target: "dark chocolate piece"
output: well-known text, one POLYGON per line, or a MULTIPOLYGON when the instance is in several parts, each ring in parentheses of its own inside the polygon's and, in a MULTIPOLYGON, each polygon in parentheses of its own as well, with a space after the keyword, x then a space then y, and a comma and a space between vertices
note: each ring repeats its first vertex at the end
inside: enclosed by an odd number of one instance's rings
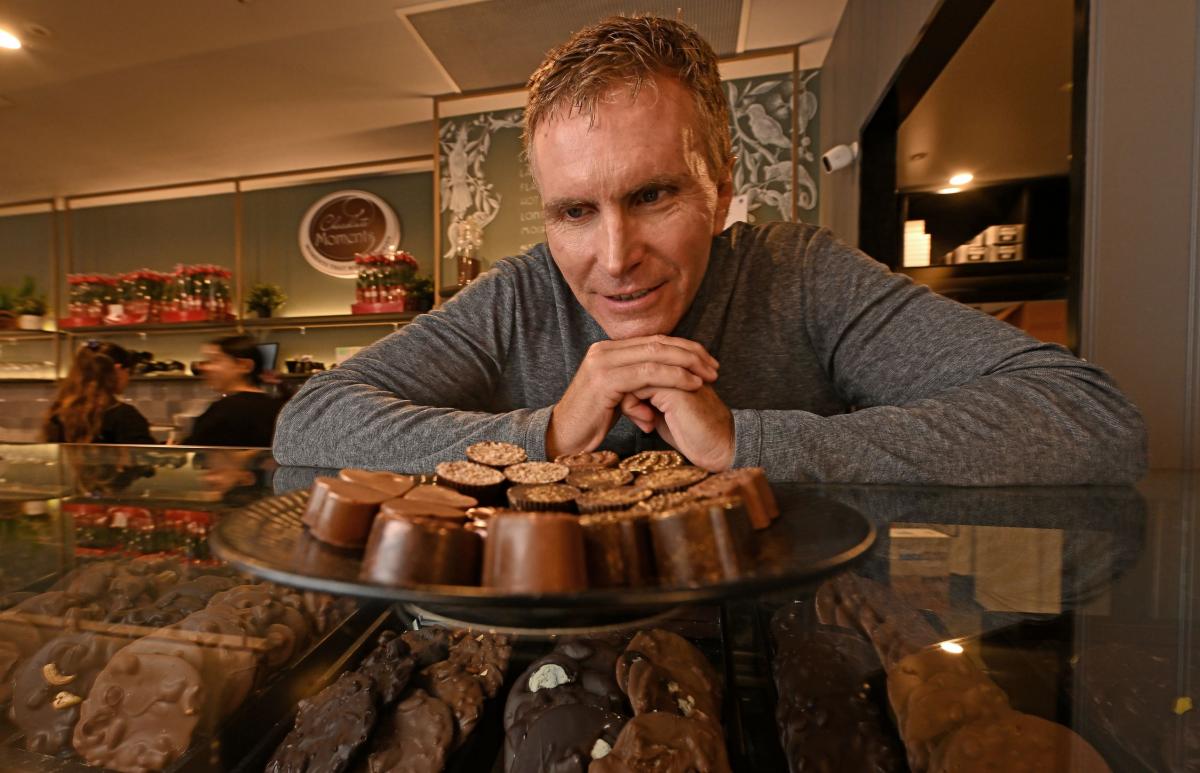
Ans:
POLYGON ((730 773, 731 770, 722 735, 712 723, 663 712, 651 712, 636 716, 624 726, 610 753, 593 761, 588 769, 589 773, 730 773))
POLYGON ((552 513, 510 513, 492 518, 488 525, 488 537, 485 545, 482 584, 486 587, 496 588, 515 593, 548 593, 577 591, 587 589, 587 582, 582 528, 575 516, 552 513))
POLYGON ((364 674, 349 672, 311 698, 301 701, 293 729, 283 741, 266 767, 267 773, 305 773, 309 771, 325 771, 337 773, 346 769, 358 748, 365 742, 376 721, 375 694, 373 681, 364 674))
POLYGON ((443 701, 430 695, 421 689, 415 689, 386 716, 381 720, 368 762, 370 773, 440 773, 443 769, 448 751, 453 743, 455 731, 454 716, 449 706, 443 701))
POLYGON ((75 751, 89 764, 120 771, 138 772, 165 769, 188 749, 203 711, 205 690, 201 674, 183 658, 154 653, 136 653, 123 650, 117 653, 96 679, 88 696, 80 705, 80 715, 72 738, 75 751))
POLYGON ((510 766, 506 770, 510 773, 586 773, 594 758, 604 756, 610 752, 628 718, 594 706, 582 704, 565 704, 545 709, 531 722, 510 766))
POLYGON ((15 724, 24 731, 26 748, 37 753, 53 756, 70 747, 74 728, 79 716, 79 705, 90 693, 93 683, 112 658, 129 640, 84 633, 73 633, 53 639, 22 664, 15 674, 14 695, 10 716, 15 724))
POLYGON ((381 704, 386 707, 391 705, 397 701, 408 684, 415 665, 415 661, 407 643, 394 632, 386 631, 379 635, 376 646, 364 659, 356 670, 372 679, 379 695, 381 704))
POLYGON ((503 684, 511 654, 512 648, 507 636, 460 630, 452 634, 448 657, 450 661, 460 664, 469 673, 478 679, 487 697, 494 697, 503 684))
POLYGON ((421 670, 437 662, 447 659, 449 653, 450 639, 450 632, 443 628, 437 627, 428 627, 402 633, 401 638, 408 644, 411 653, 416 661, 416 669, 421 670))

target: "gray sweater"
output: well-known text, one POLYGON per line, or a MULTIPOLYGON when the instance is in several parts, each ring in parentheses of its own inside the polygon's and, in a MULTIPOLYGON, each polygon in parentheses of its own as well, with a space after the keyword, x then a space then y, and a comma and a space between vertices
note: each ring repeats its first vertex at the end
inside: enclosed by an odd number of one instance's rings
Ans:
MULTIPOLYGON (((756 227, 738 224, 714 239, 708 269, 695 299, 672 335, 698 341, 721 362, 716 392, 733 411, 736 439, 734 466, 763 466, 772 480, 977 485, 1132 482, 1145 471, 1145 431, 1139 412, 1120 392, 1106 373, 1056 345, 1040 343, 1007 324, 931 292, 839 241, 827 230, 785 223, 756 227)), ((440 461, 463 457, 467 445, 486 439, 516 443, 541 460, 552 407, 564 392, 590 345, 607 337, 574 297, 544 244, 526 254, 503 260, 443 306, 362 350, 339 368, 313 377, 285 408, 277 426, 273 453, 281 464, 429 472, 440 461)), ((622 455, 665 446, 656 434, 646 435, 622 417, 601 445, 622 455)))

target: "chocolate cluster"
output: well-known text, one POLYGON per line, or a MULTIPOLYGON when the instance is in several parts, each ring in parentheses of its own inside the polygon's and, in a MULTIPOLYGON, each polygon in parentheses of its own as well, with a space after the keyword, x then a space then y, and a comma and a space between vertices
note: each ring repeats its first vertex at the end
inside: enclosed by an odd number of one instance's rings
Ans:
POLYGON ((753 530, 767 528, 780 513, 762 468, 735 469, 715 474, 689 464, 675 451, 647 451, 621 460, 609 450, 562 456, 551 462, 528 461, 522 448, 495 440, 469 446, 466 459, 438 463, 435 484, 421 484, 413 476, 347 469, 334 478, 319 477, 314 482, 303 519, 312 537, 339 549, 364 549, 362 578, 376 583, 397 586, 438 584, 479 585, 516 593, 574 592, 591 587, 616 588, 659 584, 693 586, 740 578, 754 569, 753 530))
POLYGON ((722 680, 705 656, 683 638, 664 629, 637 632, 627 643, 617 638, 578 638, 561 641, 550 653, 530 665, 511 689, 504 709, 504 773, 539 773, 548 769, 565 773, 614 773, 640 770, 729 772, 730 768, 721 727, 722 680))
POLYGON ((494 698, 503 684, 512 648, 505 636, 470 631, 429 628, 402 633, 384 632, 358 668, 347 672, 317 694, 300 702, 293 728, 277 749, 266 768, 267 773, 284 773, 319 770, 337 773, 351 768, 378 773, 402 770, 436 773, 444 768, 448 754, 465 742, 480 719, 487 699, 494 698))
POLYGON ((49 592, 6 597, 0 617, 0 668, 5 695, 11 697, 10 718, 23 733, 28 750, 47 755, 77 754, 87 763, 121 771, 163 770, 185 754, 197 734, 210 732, 241 704, 269 673, 286 665, 313 639, 333 627, 350 609, 330 597, 298 593, 263 584, 249 585, 226 569, 201 570, 174 560, 146 557, 124 562, 96 562, 71 571, 49 592))

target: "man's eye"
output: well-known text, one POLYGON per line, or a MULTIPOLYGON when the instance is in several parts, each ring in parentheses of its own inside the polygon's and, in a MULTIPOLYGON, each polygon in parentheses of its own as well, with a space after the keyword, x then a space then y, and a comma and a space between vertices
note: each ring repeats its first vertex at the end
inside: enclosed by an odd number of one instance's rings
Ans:
POLYGON ((662 192, 661 189, 655 188, 642 191, 638 194, 638 202, 645 204, 654 203, 659 200, 662 192))
POLYGON ((568 219, 575 220, 584 216, 584 209, 579 206, 574 206, 563 209, 563 215, 568 219))

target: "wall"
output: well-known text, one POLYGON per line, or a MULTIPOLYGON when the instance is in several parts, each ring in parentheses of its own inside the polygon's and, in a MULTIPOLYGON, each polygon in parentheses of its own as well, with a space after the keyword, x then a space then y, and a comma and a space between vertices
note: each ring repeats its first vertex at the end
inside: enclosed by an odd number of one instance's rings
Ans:
POLYGON ((1149 4, 1136 0, 1092 0, 1083 264, 1082 355, 1108 368, 1145 414, 1151 431, 1151 465, 1196 468, 1200 463, 1200 336, 1197 317, 1200 300, 1200 259, 1197 254, 1198 179, 1200 160, 1200 58, 1197 51, 1200 28, 1196 4, 1182 0, 1149 4))
MULTIPOLYGON (((1091 12, 1081 328, 1081 355, 1107 368, 1145 414, 1150 430, 1152 466, 1194 468, 1200 464, 1200 257, 1197 253, 1197 214, 1200 210, 1200 99, 1200 58, 1197 54, 1200 24, 1195 3, 1178 0, 1148 5, 1138 0, 1091 0, 1091 12)), ((854 141, 938 4, 937 0, 849 0, 823 68, 821 133, 824 147, 854 141)), ((854 244, 859 224, 857 171, 822 176, 822 223, 854 244)))

